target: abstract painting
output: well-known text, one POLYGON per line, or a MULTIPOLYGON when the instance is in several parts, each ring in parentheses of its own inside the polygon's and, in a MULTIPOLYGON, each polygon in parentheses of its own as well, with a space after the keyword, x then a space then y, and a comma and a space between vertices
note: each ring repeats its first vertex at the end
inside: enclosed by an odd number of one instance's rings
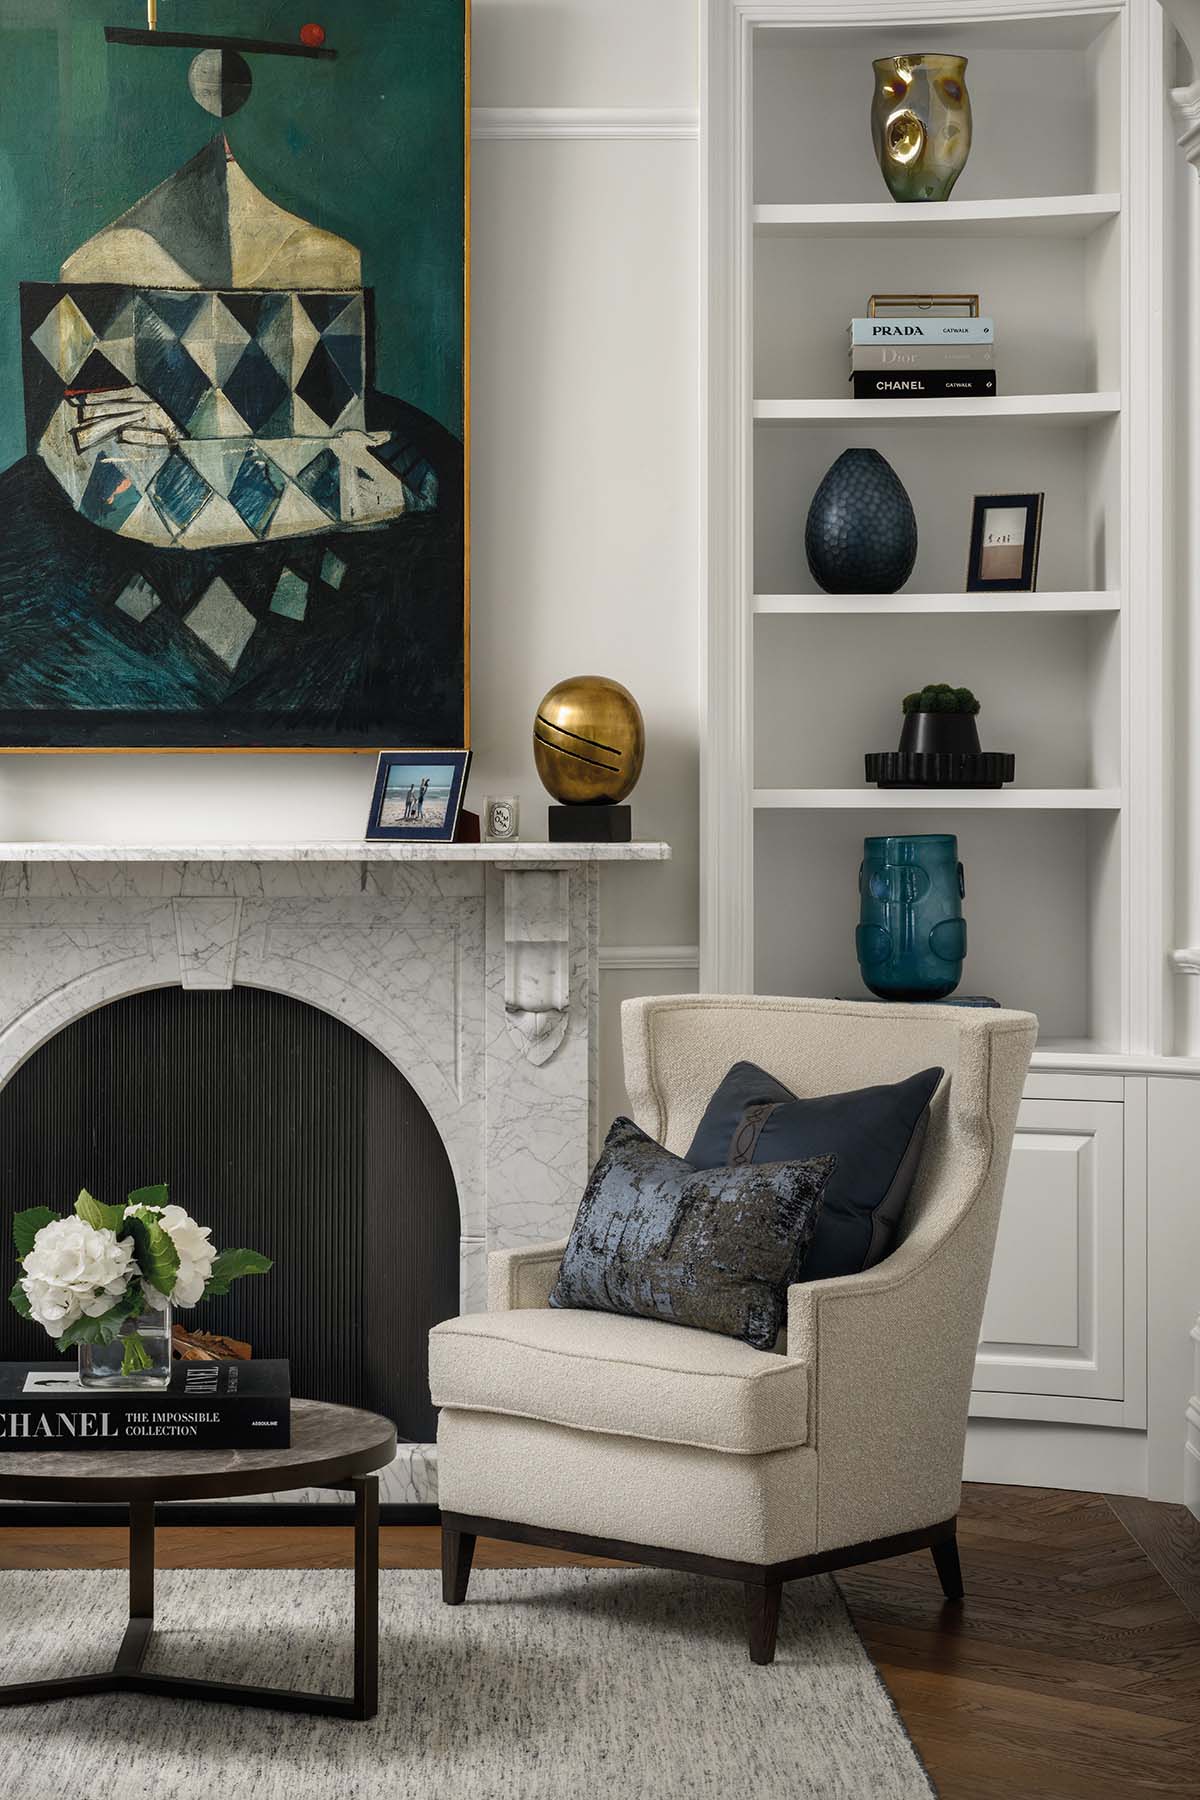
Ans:
POLYGON ((0 30, 0 602, 0 749, 378 749, 397 744, 444 748, 468 744, 465 212, 466 0, 334 0, 317 15, 273 0, 160 0, 148 19, 133 0, 9 0, 0 30))

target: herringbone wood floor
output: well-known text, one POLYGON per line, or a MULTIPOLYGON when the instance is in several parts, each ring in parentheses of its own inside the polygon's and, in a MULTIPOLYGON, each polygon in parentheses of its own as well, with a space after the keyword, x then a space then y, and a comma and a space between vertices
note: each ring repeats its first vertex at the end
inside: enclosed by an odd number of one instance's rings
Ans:
MULTIPOLYGON (((945 1606, 927 1553, 842 1573, 838 1578, 856 1623, 944 1800, 1137 1800, 1151 1795, 1200 1800, 1200 1527, 1183 1508, 1055 1490, 974 1486, 967 1489, 959 1529, 967 1599, 961 1608, 945 1606)), ((351 1560, 350 1533, 340 1528, 246 1529, 159 1529, 159 1562, 164 1566, 346 1566, 351 1560)), ((126 1553, 123 1531, 0 1529, 0 1567, 121 1567, 126 1553)), ((432 1527, 397 1527, 384 1531, 384 1561, 394 1567, 436 1567, 438 1535, 432 1527)), ((516 1545, 481 1543, 477 1563, 507 1566, 582 1560, 516 1545)))
POLYGON ((1145 1795, 1200 1796, 1200 1527, 1184 1509, 1064 1491, 975 1486, 967 1489, 959 1532, 967 1599, 961 1608, 943 1607, 922 1555, 845 1572, 838 1578, 858 1627, 944 1800, 1131 1800, 1145 1795))

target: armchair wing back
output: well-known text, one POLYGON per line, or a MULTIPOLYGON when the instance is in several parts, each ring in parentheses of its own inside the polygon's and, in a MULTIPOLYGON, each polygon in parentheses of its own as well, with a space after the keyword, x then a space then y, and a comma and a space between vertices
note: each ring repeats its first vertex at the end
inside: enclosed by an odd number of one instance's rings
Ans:
POLYGON ((631 1000, 622 1009, 626 1083, 637 1123, 677 1153, 685 1153, 709 1097, 733 1062, 755 1061, 802 1096, 839 1092, 898 1079, 936 1063, 947 1071, 934 1099, 922 1160, 894 1254, 863 1274, 794 1286, 789 1293, 787 1354, 805 1360, 812 1372, 810 1441, 818 1456, 816 1547, 819 1551, 906 1530, 918 1519, 948 1518, 958 1510, 969 1391, 1016 1115, 1038 1024, 1032 1014, 1007 1010, 838 1002, 818 999, 700 995, 631 1000))

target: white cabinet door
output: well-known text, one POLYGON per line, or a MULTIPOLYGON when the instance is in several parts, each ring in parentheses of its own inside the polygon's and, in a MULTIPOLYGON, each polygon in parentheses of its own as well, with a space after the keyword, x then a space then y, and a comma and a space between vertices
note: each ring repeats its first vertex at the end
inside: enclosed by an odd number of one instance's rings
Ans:
POLYGON ((973 1385, 976 1392, 1118 1401, 1124 1399, 1124 1107, 1113 1101, 1027 1100, 1020 1107, 973 1385))

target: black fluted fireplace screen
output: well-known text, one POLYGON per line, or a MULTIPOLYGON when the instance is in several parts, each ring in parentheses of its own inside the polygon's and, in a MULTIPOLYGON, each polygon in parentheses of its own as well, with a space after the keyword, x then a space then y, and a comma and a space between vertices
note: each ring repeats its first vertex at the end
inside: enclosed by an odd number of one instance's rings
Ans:
MULTIPOLYGON (((431 1325, 458 1312, 459 1211, 453 1174, 437 1128, 412 1086, 381 1052, 344 1023, 296 998, 247 987, 223 991, 151 990, 106 1005, 66 1026, 29 1057, 0 1092, 0 1182, 10 1211, 41 1203, 68 1212, 81 1185, 108 1202, 150 1182, 167 1181, 173 1198, 212 1230, 217 1244, 251 1243, 275 1260, 267 1278, 237 1283, 230 1295, 177 1315, 181 1323, 247 1340, 257 1355, 290 1358, 293 1393, 372 1409, 392 1418, 402 1439, 430 1440, 436 1431, 428 1395, 426 1338, 431 1325)), ((56 1354, 39 1328, 0 1307, 0 1360, 44 1360, 56 1354)))

